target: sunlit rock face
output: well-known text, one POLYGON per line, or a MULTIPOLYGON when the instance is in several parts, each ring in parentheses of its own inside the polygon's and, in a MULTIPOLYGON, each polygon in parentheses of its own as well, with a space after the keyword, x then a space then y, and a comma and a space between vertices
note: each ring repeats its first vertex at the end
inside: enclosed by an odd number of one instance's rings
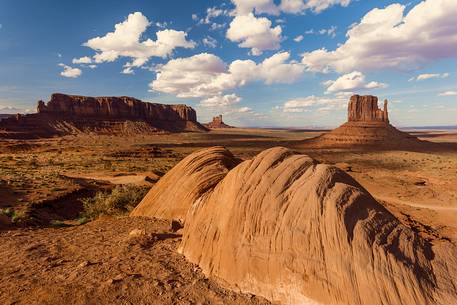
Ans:
POLYGON ((20 115, 0 121, 0 137, 23 138, 33 138, 46 137, 85 133, 134 135, 162 132, 207 131, 205 127, 198 123, 195 109, 185 105, 169 105, 144 102, 131 97, 91 97, 70 95, 55 93, 47 103, 39 100, 36 114, 20 115))

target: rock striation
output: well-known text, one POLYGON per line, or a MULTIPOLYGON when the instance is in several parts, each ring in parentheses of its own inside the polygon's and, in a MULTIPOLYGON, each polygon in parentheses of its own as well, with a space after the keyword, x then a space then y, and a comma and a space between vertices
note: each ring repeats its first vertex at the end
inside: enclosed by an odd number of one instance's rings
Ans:
POLYGON ((214 147, 198 151, 188 156, 172 169, 163 177, 159 181, 148 193, 145 197, 131 213, 132 216, 145 216, 171 220, 176 219, 185 220, 186 215, 188 210, 193 203, 206 192, 210 190, 227 174, 229 170, 236 166, 240 161, 232 155, 232 153, 223 147, 214 147))
POLYGON ((456 270, 448 266, 454 262, 455 248, 449 249, 448 257, 439 258, 429 242, 403 224, 377 201, 348 174, 335 167, 319 163, 306 155, 297 154, 285 148, 277 147, 262 152, 251 160, 247 160, 230 169, 238 161, 222 148, 213 148, 192 154, 175 166, 185 178, 174 184, 172 177, 178 178, 178 172, 173 170, 163 177, 167 182, 153 187, 160 195, 142 204, 154 206, 159 213, 142 213, 137 209, 132 215, 153 217, 157 216, 175 217, 176 204, 180 206, 180 215, 187 208, 182 240, 179 250, 190 261, 200 266, 206 275, 220 279, 228 287, 266 297, 271 301, 283 304, 374 305, 457 304, 456 282, 450 274, 456 270), (221 152, 231 165, 214 167, 208 174, 211 183, 203 183, 205 174, 193 179, 198 170, 194 165, 206 160, 221 160, 221 152), (182 205, 179 198, 192 198, 182 205), (174 197, 177 191, 182 191, 178 198, 174 197), (180 188, 188 178, 190 183, 180 188))
POLYGON ((47 103, 39 100, 36 114, 21 115, 1 121, 0 126, 4 134, 14 137, 42 137, 80 133, 119 133, 132 134, 158 132, 206 131, 205 127, 198 123, 195 109, 185 105, 168 105, 144 102, 131 97, 88 97, 55 93, 47 103))
POLYGON ((366 122, 380 122, 389 123, 387 106, 388 102, 387 100, 384 101, 384 105, 383 110, 378 108, 378 98, 374 96, 363 96, 355 95, 350 98, 348 109, 348 122, 360 122, 358 121, 366 122))
POLYGON ((378 109, 378 98, 374 96, 363 96, 355 95, 350 98, 348 106, 348 121, 339 127, 331 131, 316 138, 303 141, 307 147, 326 148, 332 148, 360 146, 371 146, 381 148, 394 148, 399 149, 417 147, 424 143, 408 133, 400 131, 389 123, 388 106, 388 100, 384 101, 383 109, 378 109))
POLYGON ((224 123, 222 117, 222 115, 219 115, 215 117, 214 116, 212 122, 204 124, 204 126, 210 129, 214 129, 229 128, 235 128, 231 126, 224 123))

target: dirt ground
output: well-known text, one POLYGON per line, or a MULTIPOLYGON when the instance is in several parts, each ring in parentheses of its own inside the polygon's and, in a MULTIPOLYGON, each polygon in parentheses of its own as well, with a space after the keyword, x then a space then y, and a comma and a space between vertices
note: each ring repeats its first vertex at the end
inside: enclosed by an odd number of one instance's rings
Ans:
MULTIPOLYGON (((196 267, 188 263, 175 250, 180 237, 171 231, 168 223, 156 220, 121 218, 105 218, 82 225, 75 222, 82 208, 78 200, 93 195, 96 190, 112 188, 114 184, 133 183, 152 186, 156 180, 192 151, 209 146, 224 145, 239 157, 246 159, 269 147, 284 146, 307 154, 321 162, 333 164, 345 170, 402 221, 431 242, 445 248, 447 243, 457 245, 457 149, 444 148, 431 151, 310 150, 300 145, 301 140, 321 134, 315 131, 287 130, 231 129, 210 132, 206 134, 194 133, 143 136, 128 138, 84 136, 28 141, 0 141, 0 209, 15 212, 0 216, 0 304, 266 304, 262 299, 225 290, 211 279, 206 279, 196 267), (70 227, 54 227, 50 224, 55 220, 64 221, 70 227), (146 231, 134 238, 128 234, 135 229, 146 231), (31 215, 43 218, 29 226, 31 215)), ((417 131, 416 135, 423 139, 436 142, 457 143, 457 132, 417 131)))

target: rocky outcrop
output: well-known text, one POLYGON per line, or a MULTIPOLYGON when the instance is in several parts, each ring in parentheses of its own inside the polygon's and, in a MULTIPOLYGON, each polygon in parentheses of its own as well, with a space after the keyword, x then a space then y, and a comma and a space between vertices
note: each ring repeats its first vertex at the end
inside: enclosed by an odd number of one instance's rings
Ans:
POLYGON ((355 95, 350 98, 348 109, 348 121, 378 122, 382 122, 389 123, 388 116, 387 104, 387 100, 384 101, 384 107, 382 111, 378 107, 378 98, 374 96, 363 96, 355 95))
POLYGON ((37 114, 24 115, 1 121, 0 128, 4 134, 14 137, 42 137, 80 133, 136 134, 141 133, 195 131, 206 131, 205 127, 198 123, 195 109, 185 105, 168 105, 144 102, 131 97, 92 97, 69 95, 56 93, 52 95, 49 102, 38 101, 37 114))
POLYGON ((215 117, 214 116, 212 122, 204 124, 205 127, 212 129, 230 128, 235 128, 231 126, 224 123, 222 117, 222 115, 219 115, 215 117))
POLYGON ((232 154, 232 153, 223 147, 214 147, 196 152, 188 156, 159 180, 156 187, 152 188, 141 202, 131 213, 132 216, 145 216, 171 220, 176 219, 184 220, 188 210, 193 203, 206 192, 210 190, 227 174, 229 170, 236 166, 239 162, 232 154))
MULTIPOLYGON (((449 263, 454 262, 455 248, 448 248, 451 254, 445 259, 438 258, 431 244, 402 223, 378 202, 349 175, 335 167, 319 163, 306 155, 299 155, 285 148, 278 147, 264 151, 254 158, 241 163, 232 169, 225 166, 212 166, 213 170, 194 178, 199 169, 193 165, 206 160, 221 160, 221 152, 234 165, 234 158, 220 148, 197 152, 187 157, 176 166, 181 175, 173 170, 163 177, 168 183, 154 186, 155 193, 160 195, 146 204, 161 208, 160 216, 175 217, 175 205, 180 205, 181 213, 187 208, 182 240, 179 250, 187 259, 201 267, 205 274, 219 279, 231 288, 263 296, 272 301, 282 304, 371 305, 453 304, 457 302, 456 283, 450 273, 449 263), (172 184, 172 177, 188 177, 172 184), (191 198, 182 205, 180 198, 191 198), (207 174, 211 183, 204 182, 207 174), (179 190, 179 198, 174 197, 179 190)), ((156 216, 157 214, 145 214, 135 211, 134 216, 156 216)))
POLYGON ((384 106, 382 110, 378 108, 378 98, 374 96, 363 96, 355 95, 350 98, 348 106, 348 121, 339 127, 330 132, 313 139, 305 140, 304 143, 308 148, 343 148, 361 146, 369 146, 388 149, 407 149, 419 147, 425 143, 408 133, 400 131, 389 123, 388 106, 388 101, 384 100, 384 106))

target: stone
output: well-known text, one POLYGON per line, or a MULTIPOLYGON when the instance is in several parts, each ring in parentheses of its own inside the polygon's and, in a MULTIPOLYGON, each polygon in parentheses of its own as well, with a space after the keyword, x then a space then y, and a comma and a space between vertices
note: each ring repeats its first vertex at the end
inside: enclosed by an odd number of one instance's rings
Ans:
POLYGON ((161 132, 173 132, 194 131, 203 132, 208 130, 197 121, 197 116, 194 109, 185 105, 169 105, 145 102, 131 97, 93 97, 70 95, 55 93, 47 103, 40 100, 37 106, 37 113, 6 118, 0 121, 0 136, 14 138, 36 138, 85 133, 112 134, 123 134, 132 135, 161 132))
MULTIPOLYGON (((176 183, 180 186, 182 198, 189 198, 181 243, 178 249, 190 262, 198 265, 206 276, 217 278, 230 288, 257 295, 279 304, 337 304, 341 305, 430 304, 457 304, 456 282, 442 264, 453 257, 452 253, 439 258, 429 242, 399 220, 344 171, 334 166, 322 164, 306 155, 301 155, 280 146, 262 152, 250 160, 246 160, 233 167, 216 167, 195 179, 196 169, 193 164, 201 163, 202 157, 214 154, 213 148, 191 155, 176 165, 175 177, 186 177, 176 183), (218 178, 208 185, 204 176, 216 177, 216 170, 220 171, 218 178)), ((161 185, 155 192, 160 194, 162 200, 150 201, 155 211, 161 211, 161 215, 176 215, 176 203, 180 202, 174 196, 178 188, 171 184, 161 185)))
POLYGON ((363 96, 355 95, 350 98, 348 105, 348 118, 346 123, 331 131, 315 138, 305 140, 299 145, 311 148, 332 148, 371 147, 390 149, 410 149, 423 146, 426 141, 421 141, 416 137, 397 129, 389 123, 388 104, 387 100, 384 101, 383 109, 378 108, 378 98, 374 96, 363 96))
POLYGON ((204 124, 204 126, 210 129, 230 128, 235 128, 233 127, 228 125, 223 122, 222 115, 219 115, 215 117, 214 116, 212 122, 204 124))

